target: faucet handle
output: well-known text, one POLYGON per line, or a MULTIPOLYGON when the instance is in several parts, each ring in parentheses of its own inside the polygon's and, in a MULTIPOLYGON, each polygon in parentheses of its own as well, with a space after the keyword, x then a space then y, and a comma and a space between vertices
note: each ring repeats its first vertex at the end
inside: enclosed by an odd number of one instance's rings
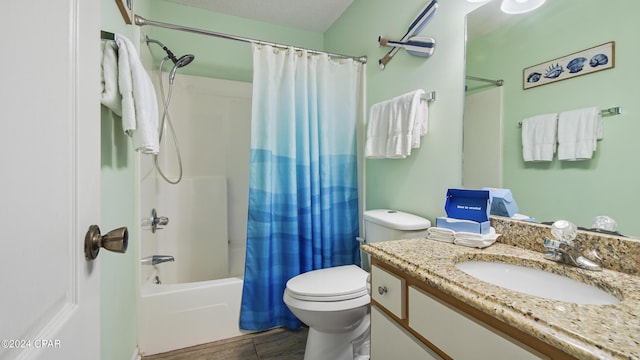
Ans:
POLYGON ((156 209, 154 208, 151 213, 150 223, 151 227, 152 233, 155 233, 156 230, 163 229, 163 228, 158 226, 160 225, 164 226, 168 224, 170 218, 162 216, 158 216, 156 209))
POLYGON ((569 245, 573 246, 572 240, 576 239, 577 233, 577 226, 574 224, 566 220, 559 220, 552 223, 551 233, 555 238, 561 242, 565 242, 569 245))

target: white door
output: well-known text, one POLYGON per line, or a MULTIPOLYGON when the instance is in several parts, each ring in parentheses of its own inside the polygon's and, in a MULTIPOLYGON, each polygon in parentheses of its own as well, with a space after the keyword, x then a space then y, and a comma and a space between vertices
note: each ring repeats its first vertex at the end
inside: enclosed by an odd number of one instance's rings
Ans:
POLYGON ((0 359, 82 359, 93 360, 99 358, 99 262, 86 262, 83 247, 85 233, 90 226, 100 220, 99 51, 100 0, 53 0, 48 1, 3 1, 0 13, 0 119, 0 253, 0 359))

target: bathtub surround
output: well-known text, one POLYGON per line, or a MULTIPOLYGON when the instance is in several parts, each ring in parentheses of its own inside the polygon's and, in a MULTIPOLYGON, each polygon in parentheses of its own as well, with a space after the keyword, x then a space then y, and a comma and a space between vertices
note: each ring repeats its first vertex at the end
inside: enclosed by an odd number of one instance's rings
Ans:
MULTIPOLYGON (((176 261, 150 266, 139 266, 141 273, 140 281, 138 339, 141 353, 152 354, 214 341, 242 334, 238 327, 244 263, 249 171, 249 138, 246 134, 250 132, 251 83, 185 75, 181 71, 176 74, 171 103, 174 127, 179 136, 184 170, 183 180, 177 185, 168 184, 155 174, 153 160, 146 156, 140 156, 140 199, 141 217, 150 218, 151 209, 156 209, 158 214, 169 218, 169 223, 153 233, 148 225, 141 229, 141 251, 139 259, 156 254, 174 256, 176 261), (162 284, 152 283, 157 274, 162 284)), ((171 178, 179 172, 175 153, 170 151, 159 158, 162 167, 171 178)))
POLYGON ((240 328, 247 330, 262 330, 280 326, 297 329, 301 323, 285 306, 282 297, 287 280, 301 273, 320 268, 359 263, 359 253, 356 238, 359 234, 356 132, 360 80, 365 66, 350 59, 335 61, 324 55, 312 55, 306 52, 277 49, 267 46, 253 45, 254 68, 249 199, 249 212, 247 228, 247 248, 240 322, 240 328))

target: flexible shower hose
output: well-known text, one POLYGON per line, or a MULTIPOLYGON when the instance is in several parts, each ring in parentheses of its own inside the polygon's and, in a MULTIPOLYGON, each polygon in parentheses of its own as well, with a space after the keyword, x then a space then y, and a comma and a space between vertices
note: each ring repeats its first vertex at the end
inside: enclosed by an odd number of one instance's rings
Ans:
POLYGON ((165 95, 162 76, 162 68, 165 62, 170 58, 166 57, 160 62, 158 76, 161 95, 163 102, 163 113, 159 131, 159 142, 161 145, 166 124, 168 124, 172 137, 177 157, 179 168, 179 174, 176 180, 169 179, 163 172, 158 163, 158 155, 154 155, 154 161, 156 169, 162 178, 169 184, 177 184, 181 181, 183 174, 183 169, 181 155, 178 140, 170 117, 169 108, 173 86, 173 82, 170 81, 168 94, 165 95))

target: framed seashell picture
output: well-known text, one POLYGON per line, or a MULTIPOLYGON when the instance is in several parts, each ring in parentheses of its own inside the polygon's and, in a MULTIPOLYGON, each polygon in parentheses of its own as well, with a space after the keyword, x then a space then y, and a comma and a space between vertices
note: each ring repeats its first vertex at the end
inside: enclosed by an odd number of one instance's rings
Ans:
POLYGON ((523 89, 528 89, 539 86, 603 70, 611 69, 615 67, 614 55, 615 49, 615 41, 606 43, 568 55, 523 69, 523 89))

